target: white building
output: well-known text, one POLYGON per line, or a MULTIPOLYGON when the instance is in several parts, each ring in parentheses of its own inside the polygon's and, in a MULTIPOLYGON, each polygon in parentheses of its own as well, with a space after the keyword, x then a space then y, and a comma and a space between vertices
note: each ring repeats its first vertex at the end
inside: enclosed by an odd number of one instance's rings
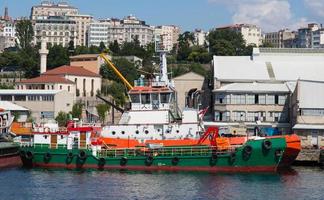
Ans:
POLYGON ((93 18, 91 15, 83 15, 79 14, 75 15, 68 15, 70 14, 66 15, 72 20, 76 22, 76 46, 80 45, 81 46, 87 46, 87 38, 88 30, 90 26, 90 24, 93 18))
POLYGON ((312 32, 312 41, 311 39, 312 44, 312 48, 324 48, 324 29, 322 28, 320 29, 319 29, 315 31, 312 32))
POLYGON ((71 111, 74 102, 74 98, 72 94, 68 93, 67 91, 49 90, 0 90, 0 101, 8 101, 29 109, 33 118, 38 122, 42 119, 54 119, 61 110, 67 113, 71 111))
POLYGON ((4 16, 0 18, 0 52, 1 52, 6 48, 13 47, 15 46, 16 36, 15 22, 8 16, 8 10, 9 9, 5 8, 5 12, 4 16))
POLYGON ((300 136, 302 145, 303 147, 312 148, 319 148, 324 147, 324 81, 298 80, 295 91, 292 96, 292 116, 293 122, 292 124, 294 132, 300 136))
MULTIPOLYGON (((31 19, 35 21, 42 19, 48 19, 54 17, 59 17, 67 19, 75 22, 75 25, 74 30, 68 29, 71 31, 69 35, 75 34, 75 40, 70 40, 73 41, 75 46, 79 45, 83 45, 83 46, 87 45, 87 33, 90 23, 91 22, 93 17, 90 15, 79 14, 79 13, 78 9, 70 5, 65 2, 60 2, 56 4, 52 2, 48 1, 43 1, 40 5, 34 6, 32 7, 31 14, 31 19)), ((56 42, 52 41, 50 42, 53 44, 56 42)))
POLYGON ((45 39, 48 43, 65 46, 68 46, 70 41, 73 41, 75 46, 77 40, 77 36, 76 31, 77 30, 75 21, 68 18, 69 17, 55 16, 48 16, 50 17, 38 18, 36 19, 34 25, 34 29, 35 35, 34 42, 36 43, 41 42, 42 39, 45 39))
POLYGON ((221 27, 216 28, 216 30, 232 30, 241 33, 243 37, 246 42, 246 45, 254 45, 257 47, 261 45, 262 43, 262 35, 261 28, 255 25, 251 24, 235 24, 233 25, 221 27))
POLYGON ((243 125, 252 131, 254 126, 269 127, 275 127, 283 131, 289 131, 291 127, 291 114, 289 110, 290 104, 290 97, 294 90, 297 79, 315 80, 319 81, 323 80, 324 74, 323 65, 324 67, 324 51, 317 49, 276 49, 272 48, 266 49, 261 49, 255 48, 252 57, 248 56, 213 56, 214 83, 214 119, 219 125, 238 126, 243 125))
POLYGON ((171 51, 172 50, 174 46, 178 44, 178 40, 180 32, 180 28, 174 25, 161 25, 163 26, 158 26, 154 27, 154 35, 155 41, 158 41, 162 43, 159 45, 163 45, 163 49, 167 51, 171 51))
POLYGON ((93 45, 98 46, 101 41, 107 45, 116 41, 120 44, 127 42, 131 42, 135 40, 133 39, 137 39, 143 47, 144 46, 154 41, 153 40, 154 29, 145 23, 145 21, 142 21, 133 16, 128 16, 121 20, 117 19, 112 19, 100 20, 90 24, 89 34, 88 39, 89 39, 88 44, 89 46, 93 45))
POLYGON ((102 41, 104 43, 107 48, 111 40, 108 41, 108 30, 111 25, 111 21, 109 20, 100 20, 98 21, 92 21, 89 26, 88 33, 88 46, 99 46, 102 41))

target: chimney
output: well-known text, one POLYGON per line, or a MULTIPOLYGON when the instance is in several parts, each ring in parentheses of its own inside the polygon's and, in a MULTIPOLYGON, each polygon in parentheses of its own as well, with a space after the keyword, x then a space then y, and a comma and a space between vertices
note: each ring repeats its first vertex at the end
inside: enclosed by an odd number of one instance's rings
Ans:
POLYGON ((42 37, 41 44, 41 49, 39 50, 40 58, 40 74, 44 73, 46 72, 47 64, 47 56, 49 52, 47 48, 47 44, 45 39, 43 38, 42 37))

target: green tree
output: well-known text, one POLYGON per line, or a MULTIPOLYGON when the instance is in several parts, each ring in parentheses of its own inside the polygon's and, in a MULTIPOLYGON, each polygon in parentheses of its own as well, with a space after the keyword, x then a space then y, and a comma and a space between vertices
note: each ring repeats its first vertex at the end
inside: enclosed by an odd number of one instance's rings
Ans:
MULTIPOLYGON (((131 83, 132 83, 137 79, 139 75, 133 63, 131 63, 127 60, 123 58, 119 58, 121 59, 113 59, 113 62, 123 76, 131 83)), ((100 73, 105 79, 112 80, 117 82, 122 83, 122 82, 119 77, 118 78, 111 68, 105 64, 103 65, 102 65, 100 69, 100 73)))
POLYGON ((121 83, 113 82, 109 84, 103 84, 102 86, 101 93, 107 96, 110 95, 115 100, 115 104, 119 106, 123 106, 125 104, 127 97, 125 93, 125 88, 121 83))
POLYGON ((58 123, 59 126, 61 127, 66 126, 67 122, 69 119, 69 118, 68 114, 62 111, 60 111, 55 119, 58 123))
POLYGON ((69 64, 69 55, 68 48, 66 48, 61 45, 56 45, 56 44, 54 45, 49 47, 48 62, 47 67, 48 69, 52 69, 60 66, 69 64))
POLYGON ((106 52, 106 47, 104 43, 104 42, 101 41, 99 47, 100 53, 104 52, 105 50, 106 52))
POLYGON ((114 55, 120 55, 120 47, 117 41, 115 39, 114 42, 109 44, 109 49, 113 54, 114 55))
POLYGON ((230 30, 214 30, 209 33, 208 38, 209 43, 210 47, 210 51, 212 54, 219 55, 227 56, 240 55, 244 55, 245 45, 245 41, 242 34, 238 32, 230 30))
POLYGON ((31 20, 23 19, 24 20, 19 20, 16 24, 16 34, 18 41, 16 41, 17 46, 21 48, 19 49, 27 49, 32 46, 31 45, 32 39, 33 41, 34 31, 32 25, 31 20))
POLYGON ((71 113, 73 118, 76 118, 81 119, 82 112, 83 106, 84 105, 80 102, 78 102, 73 105, 71 113))
POLYGON ((109 111, 110 107, 106 104, 97 104, 96 107, 97 112, 100 120, 103 124, 104 123, 106 119, 107 113, 109 111))

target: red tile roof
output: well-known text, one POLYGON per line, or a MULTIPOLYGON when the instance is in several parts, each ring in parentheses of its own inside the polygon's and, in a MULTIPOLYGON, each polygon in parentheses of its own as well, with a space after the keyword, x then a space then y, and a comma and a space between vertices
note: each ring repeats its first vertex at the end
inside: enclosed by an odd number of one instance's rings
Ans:
POLYGON ((34 83, 62 83, 69 84, 73 84, 75 83, 61 76, 56 76, 58 75, 52 76, 42 75, 40 76, 35 78, 24 80, 23 80, 17 83, 31 83, 29 84, 34 83))
POLYGON ((83 68, 84 67, 76 66, 71 66, 63 65, 65 66, 58 67, 54 69, 46 71, 43 75, 71 75, 80 76, 97 77, 101 77, 101 76, 88 70, 83 68))

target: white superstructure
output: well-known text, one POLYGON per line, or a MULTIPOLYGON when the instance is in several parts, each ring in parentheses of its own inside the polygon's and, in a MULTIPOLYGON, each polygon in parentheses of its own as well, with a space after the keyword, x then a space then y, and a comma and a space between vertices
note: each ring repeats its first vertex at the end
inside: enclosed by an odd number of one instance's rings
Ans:
POLYGON ((169 81, 168 77, 165 52, 161 52, 161 57, 160 74, 156 76, 154 80, 150 80, 146 81, 142 79, 136 80, 134 88, 129 91, 129 95, 131 102, 131 110, 124 112, 118 125, 107 126, 103 127, 102 134, 103 137, 111 138, 130 139, 136 139, 142 142, 146 140, 184 139, 185 138, 199 138, 201 129, 199 120, 198 111, 194 109, 184 109, 180 115, 177 103, 176 92, 171 81, 169 81))

